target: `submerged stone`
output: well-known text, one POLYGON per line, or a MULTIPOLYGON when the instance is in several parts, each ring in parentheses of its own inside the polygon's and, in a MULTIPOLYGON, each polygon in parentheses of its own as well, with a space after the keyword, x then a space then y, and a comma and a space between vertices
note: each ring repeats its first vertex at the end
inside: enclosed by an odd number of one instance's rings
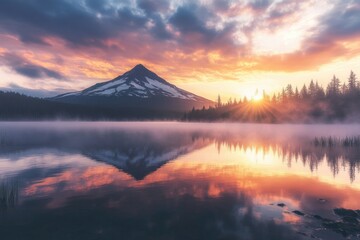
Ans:
POLYGON ((343 217, 342 218, 343 222, 351 223, 358 224, 359 222, 357 219, 357 218, 349 216, 345 216, 343 217))
POLYGON ((291 211, 293 212, 293 213, 300 216, 302 216, 306 215, 302 212, 298 210, 291 211))
POLYGON ((341 217, 351 217, 358 218, 359 216, 357 212, 353 210, 341 208, 337 208, 333 210, 335 214, 341 217))
POLYGON ((360 227, 358 224, 354 224, 345 222, 338 222, 332 221, 334 222, 323 222, 323 226, 324 226, 330 230, 337 232, 341 234, 345 237, 352 236, 356 236, 354 235, 360 234, 360 227))

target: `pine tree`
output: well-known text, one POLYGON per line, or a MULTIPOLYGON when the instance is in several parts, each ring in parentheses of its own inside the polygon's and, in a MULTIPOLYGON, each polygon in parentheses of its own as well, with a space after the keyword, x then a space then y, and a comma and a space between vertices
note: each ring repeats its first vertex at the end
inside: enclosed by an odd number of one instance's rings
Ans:
POLYGON ((297 86, 295 89, 294 97, 296 97, 294 98, 298 100, 300 97, 299 91, 297 86))
POLYGON ((288 84, 285 91, 286 91, 286 94, 288 98, 292 98, 294 95, 294 93, 293 88, 291 84, 288 84))
POLYGON ((304 84, 300 92, 300 96, 302 99, 306 99, 308 96, 308 91, 306 85, 304 84))
POLYGON ((281 101, 285 102, 286 100, 287 94, 286 96, 286 91, 283 87, 281 94, 281 101))
POLYGON ((269 101, 270 100, 270 96, 267 94, 265 90, 264 89, 262 93, 263 99, 263 101, 269 101))
POLYGON ((247 103, 248 101, 247 97, 245 96, 243 100, 243 103, 247 103))
POLYGON ((332 79, 328 85, 327 88, 327 95, 332 96, 339 95, 340 93, 340 80, 334 75, 332 79))
POLYGON ((357 81, 356 76, 352 70, 350 73, 350 75, 348 79, 348 90, 350 93, 354 93, 356 91, 357 87, 357 81))
POLYGON ((343 83, 341 90, 341 93, 344 95, 348 92, 348 88, 346 84, 347 83, 343 83))
POLYGON ((320 99, 324 97, 325 96, 325 92, 323 88, 317 83, 319 82, 316 82, 315 87, 315 97, 318 99, 320 99))
POLYGON ((311 80, 308 90, 308 95, 309 93, 310 97, 315 97, 316 95, 316 88, 315 84, 313 80, 311 80))
POLYGON ((276 103, 277 101, 276 94, 274 93, 271 100, 272 103, 276 103))
POLYGON ((216 107, 218 108, 222 106, 221 98, 220 95, 218 95, 216 107))

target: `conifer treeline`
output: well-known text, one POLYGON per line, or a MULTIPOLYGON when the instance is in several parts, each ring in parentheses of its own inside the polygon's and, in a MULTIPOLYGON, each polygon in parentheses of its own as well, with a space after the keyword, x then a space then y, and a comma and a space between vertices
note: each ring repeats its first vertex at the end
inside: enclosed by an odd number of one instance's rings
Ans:
POLYGON ((4 92, 0 91, 0 121, 25 120, 99 120, 103 121, 110 120, 143 120, 166 119, 177 119, 181 118, 182 114, 181 112, 177 113, 149 109, 123 108, 102 107, 98 106, 61 103, 39 98, 27 96, 22 94, 11 92, 4 92))
POLYGON ((307 123, 316 122, 335 122, 339 121, 354 122, 360 122, 360 83, 352 70, 346 82, 342 82, 334 75, 333 77, 325 88, 313 81, 299 89, 289 84, 279 92, 270 96, 264 90, 261 101, 256 101, 245 97, 239 101, 230 99, 227 103, 223 104, 219 95, 215 107, 195 109, 185 115, 185 119, 189 121, 228 121, 279 123, 284 122, 303 122, 307 123))

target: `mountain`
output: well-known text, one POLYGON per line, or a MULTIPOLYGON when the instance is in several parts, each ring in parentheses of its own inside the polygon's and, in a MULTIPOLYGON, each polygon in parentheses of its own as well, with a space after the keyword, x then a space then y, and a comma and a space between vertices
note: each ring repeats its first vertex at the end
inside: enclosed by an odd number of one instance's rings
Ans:
POLYGON ((213 105, 213 102, 209 100, 179 88, 163 79, 153 72, 149 70, 144 66, 139 64, 129 71, 121 75, 110 81, 98 83, 81 91, 66 93, 50 99, 59 102, 103 106, 115 108, 129 108, 163 110, 167 111, 180 112, 186 111, 192 109, 193 107, 198 108, 204 106, 213 105))
POLYGON ((100 149, 90 150, 81 153, 91 159, 111 165, 128 174, 136 180, 143 180, 148 175, 154 172, 167 163, 181 156, 203 147, 206 145, 206 142, 187 142, 179 146, 167 146, 163 143, 161 151, 153 151, 153 149, 136 147, 125 149, 118 148, 116 149, 100 149))

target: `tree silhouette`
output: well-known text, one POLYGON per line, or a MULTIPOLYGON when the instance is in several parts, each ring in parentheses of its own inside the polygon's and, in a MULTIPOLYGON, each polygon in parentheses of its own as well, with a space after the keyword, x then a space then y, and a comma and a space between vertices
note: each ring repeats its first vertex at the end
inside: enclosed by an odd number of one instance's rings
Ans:
POLYGON ((263 90, 263 96, 262 103, 254 105, 245 96, 243 101, 235 102, 230 102, 225 106, 220 106, 216 110, 206 111, 199 114, 197 110, 193 111, 188 116, 188 120, 209 120, 215 121, 220 119, 225 120, 248 122, 319 122, 345 121, 360 122, 360 108, 357 106, 360 101, 360 84, 356 77, 355 73, 351 71, 347 82, 341 83, 339 79, 334 75, 328 84, 325 91, 323 87, 313 80, 311 80, 308 86, 304 84, 300 91, 289 84, 278 93, 273 93, 271 99, 263 90))
POLYGON ((350 73, 350 75, 348 79, 348 84, 347 88, 350 94, 354 94, 357 90, 357 81, 356 76, 352 70, 350 73))
POLYGON ((300 95, 302 99, 306 99, 308 96, 308 91, 306 85, 304 84, 301 90, 300 95))
POLYGON ((334 75, 332 79, 328 85, 327 88, 327 95, 330 96, 335 96, 340 94, 340 80, 334 75))
POLYGON ((218 108, 222 106, 222 103, 220 95, 218 95, 216 107, 218 107, 218 108))

